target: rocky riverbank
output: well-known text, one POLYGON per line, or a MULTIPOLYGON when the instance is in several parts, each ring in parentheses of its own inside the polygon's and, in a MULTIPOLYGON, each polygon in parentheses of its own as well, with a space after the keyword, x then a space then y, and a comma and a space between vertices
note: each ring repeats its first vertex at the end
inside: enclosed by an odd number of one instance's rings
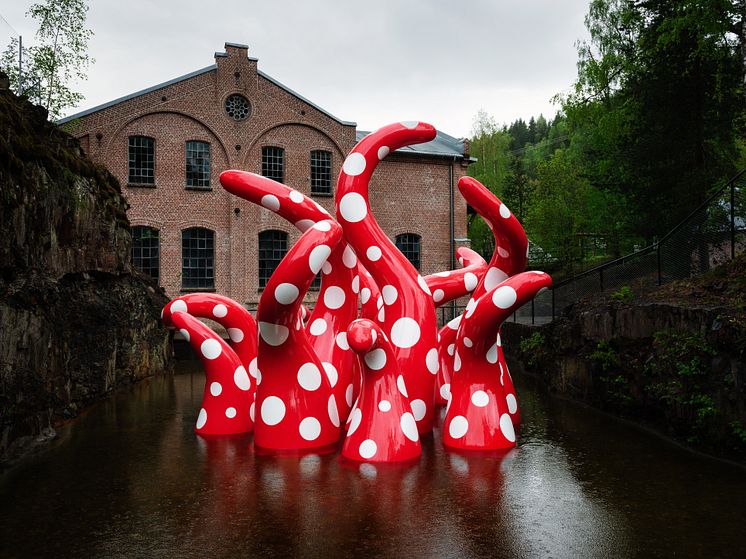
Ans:
POLYGON ((131 240, 125 211, 127 206, 116 179, 104 169, 93 164, 83 154, 75 140, 47 121, 46 112, 5 90, 0 90, 0 295, 0 463, 10 460, 35 439, 53 437, 54 427, 116 388, 162 371, 169 367, 168 334, 159 322, 159 312, 166 299, 151 281, 133 270, 130 262, 131 240))

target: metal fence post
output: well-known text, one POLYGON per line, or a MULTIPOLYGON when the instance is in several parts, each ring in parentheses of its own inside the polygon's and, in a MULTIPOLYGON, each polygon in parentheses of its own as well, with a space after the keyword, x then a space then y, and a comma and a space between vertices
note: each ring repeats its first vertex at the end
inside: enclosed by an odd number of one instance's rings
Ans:
POLYGON ((730 189, 730 204, 731 238, 731 260, 735 259, 735 193, 735 181, 732 181, 730 189))
POLYGON ((531 324, 534 325, 535 325, 535 301, 532 297, 531 304, 531 324))
POLYGON ((600 290, 603 291, 604 289, 604 285, 603 268, 602 268, 600 269, 599 270, 600 290))
POLYGON ((658 286, 662 285, 662 280, 661 257, 661 244, 659 240, 656 244, 657 260, 657 276, 658 286))

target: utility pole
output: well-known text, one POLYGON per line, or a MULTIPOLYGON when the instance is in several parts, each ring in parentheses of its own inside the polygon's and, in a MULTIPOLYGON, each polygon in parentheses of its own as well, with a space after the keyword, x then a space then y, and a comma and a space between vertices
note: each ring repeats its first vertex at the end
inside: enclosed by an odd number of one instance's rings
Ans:
POLYGON ((23 61, 22 58, 23 48, 22 37, 23 36, 19 35, 19 63, 18 86, 18 94, 20 97, 23 93, 23 79, 22 71, 23 73, 22 66, 23 61))

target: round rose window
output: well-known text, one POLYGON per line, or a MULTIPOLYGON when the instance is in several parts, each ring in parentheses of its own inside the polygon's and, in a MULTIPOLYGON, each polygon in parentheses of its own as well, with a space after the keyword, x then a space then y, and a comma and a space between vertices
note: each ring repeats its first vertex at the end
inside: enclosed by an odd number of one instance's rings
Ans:
POLYGON ((249 116, 251 109, 249 101, 243 96, 239 94, 233 94, 228 97, 225 102, 225 109, 227 114, 236 121, 242 120, 249 116))

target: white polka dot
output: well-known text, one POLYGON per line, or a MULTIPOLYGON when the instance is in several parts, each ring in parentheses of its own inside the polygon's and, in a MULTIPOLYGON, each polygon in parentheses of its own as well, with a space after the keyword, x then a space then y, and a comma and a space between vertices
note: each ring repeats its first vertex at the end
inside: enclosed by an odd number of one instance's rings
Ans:
POLYGON ((443 399, 447 401, 450 399, 450 384, 448 383, 444 383, 440 388, 440 394, 443 399))
POLYGON ((444 291, 441 289, 436 289, 433 293, 433 301, 438 302, 442 301, 445 295, 444 291))
POLYGON ((374 262, 379 260, 382 256, 382 252, 379 247, 374 245, 369 247, 366 251, 366 255, 369 260, 374 262))
POLYGON ((384 304, 383 299, 383 297, 379 296, 376 302, 376 305, 378 309, 382 308, 384 304))
POLYGON ((451 437, 457 439, 463 437, 466 433, 468 429, 468 423, 467 419, 463 416, 454 416, 449 425, 449 433, 451 437))
POLYGON ((504 414, 500 417, 499 426, 500 424, 500 429, 507 440, 513 443, 516 439, 514 427, 511 419, 508 414, 504 414))
POLYGON ((324 245, 320 245, 313 248, 309 256, 309 267, 314 274, 318 274, 324 264, 331 253, 331 247, 324 245))
POLYGON ((497 345, 493 344, 488 350, 486 354, 486 359, 489 363, 494 364, 497 362, 498 358, 498 354, 497 345))
POLYGON ((367 303, 370 298, 371 294, 371 290, 369 288, 365 287, 361 290, 360 294, 361 296, 361 300, 363 304, 367 303))
POLYGON ((501 247, 497 247, 497 251, 499 256, 502 258, 508 258, 510 257, 510 253, 508 251, 501 247))
POLYGON ((302 219, 295 223, 296 228, 298 228, 301 232, 305 232, 306 231, 315 224, 315 221, 310 219, 302 219))
POLYGON ((451 356, 453 356, 455 351, 455 344, 452 343, 447 346, 447 353, 451 356))
POLYGON ((286 341, 289 335, 289 329, 282 325, 259 321, 258 328, 260 336, 266 343, 272 346, 280 346, 286 341))
POLYGON ((237 328, 228 328, 227 330, 230 340, 235 343, 240 343, 244 338, 244 333, 241 329, 237 328))
POLYGON ((417 278, 418 283, 421 289, 427 294, 431 296, 432 296, 432 294, 428 285, 427 284, 426 280, 420 275, 418 275, 417 278))
POLYGON ((340 287, 336 286, 331 286, 324 291, 323 297, 323 301, 326 306, 330 309, 339 309, 344 304, 345 300, 345 294, 344 290, 340 287))
POLYGON ((458 351, 455 351, 453 368, 454 372, 458 372, 461 368, 462 362, 459 354, 458 351))
POLYGON ((419 440, 418 430, 414 416, 410 412, 405 412, 400 419, 400 425, 403 432, 406 437, 410 440, 414 442, 419 440))
POLYGON ((426 405, 424 401, 420 399, 416 399, 411 401, 411 408, 416 421, 420 421, 425 416, 426 412, 426 405))
POLYGON ((328 362, 322 362, 322 365, 325 371, 328 378, 330 384, 332 388, 335 386, 338 380, 338 371, 334 365, 328 362))
POLYGON ((360 445, 359 450, 360 456, 366 459, 370 459, 377 453, 377 447, 376 442, 370 439, 365 439, 360 445))
POLYGON ((318 336, 326 332, 327 328, 327 322, 322 318, 316 318, 311 324, 309 330, 310 333, 315 336, 318 336))
POLYGON ((450 271, 441 271, 443 272, 438 272, 433 275, 435 275, 441 277, 449 277, 451 273, 450 271))
POLYGON ((467 304, 465 311, 465 317, 468 318, 473 314, 477 306, 478 302, 474 299, 470 299, 468 303, 467 304))
POLYGON ((321 432, 321 427, 320 423, 316 418, 312 417, 307 417, 300 422, 299 427, 299 432, 302 438, 309 441, 312 441, 318 438, 321 432))
POLYGON ((390 335, 392 343, 399 348, 408 348, 413 346, 420 340, 420 326, 416 321, 408 317, 402 317, 393 324, 390 335))
POLYGON ((170 313, 181 312, 187 313, 188 311, 186 302, 180 299, 176 299, 171 305, 170 309, 170 313))
POLYGON ((253 358, 249 365, 249 373, 256 379, 258 375, 258 360, 257 358, 253 358))
POLYGON ((385 366, 386 362, 386 353, 382 348, 378 348, 371 351, 366 354, 364 358, 366 364, 370 369, 375 370, 380 370, 385 366))
POLYGON ((188 330, 184 329, 180 329, 179 331, 186 341, 189 342, 190 340, 190 334, 188 330))
POLYGON ((513 306, 517 299, 517 293, 511 286, 503 286, 498 288, 493 292, 492 301, 498 308, 507 309, 513 306))
POLYGON ((477 390, 471 395, 471 400, 474 405, 478 407, 485 407, 489 402, 489 396, 486 392, 481 390, 477 390))
POLYGON ((219 396, 222 392, 222 387, 220 383, 218 382, 212 382, 210 385, 210 393, 214 396, 219 396))
POLYGON ((214 316, 218 318, 221 318, 226 316, 228 311, 227 307, 223 304, 219 304, 215 305, 212 311, 214 316))
POLYGON ((462 315, 460 315, 448 322, 447 325, 451 330, 457 331, 459 327, 462 317, 462 315))
POLYGON ((290 283, 280 283, 275 290, 274 295, 277 302, 284 305, 288 305, 294 302, 297 298, 299 294, 298 288, 294 285, 290 283))
POLYGON ((390 152, 390 148, 386 146, 383 146, 379 148, 377 153, 379 160, 383 160, 390 152))
POLYGON ((378 313, 377 318, 379 323, 383 324, 385 321, 385 309, 383 308, 381 308, 378 313))
POLYGON ((468 292, 472 291, 476 288, 478 281, 476 275, 468 271, 464 276, 464 281, 465 287, 468 292))
POLYGON ((416 128, 419 124, 419 122, 417 121, 403 121, 399 123, 407 129, 412 129, 416 128))
POLYGON ((198 418, 196 423, 196 427, 197 429, 201 429, 206 424, 207 418, 207 413, 206 411, 203 407, 198 414, 198 418))
POLYGON ((391 407, 391 403, 387 400, 381 400, 378 405, 378 409, 382 412, 386 412, 390 411, 391 407))
POLYGON ((304 200, 304 196, 299 192, 295 190, 291 190, 289 194, 289 199, 295 203, 302 203, 304 200))
POLYGON ((397 300, 398 296, 398 291, 394 286, 390 285, 385 285, 382 290, 382 294, 383 300, 386 305, 391 305, 397 300))
POLYGON ((426 356, 426 364, 427 368, 432 374, 436 374, 439 370, 439 360, 437 348, 433 348, 429 350, 426 356))
POLYGON ((343 252, 342 259, 345 266, 350 269, 354 268, 357 262, 357 257, 355 253, 353 248, 348 244, 345 248, 343 252))
POLYGON ((347 338, 346 332, 339 332, 336 337, 336 343, 339 348, 343 350, 349 350, 350 348, 347 338))
POLYGON ((506 219, 509 218, 511 214, 509 209, 508 208, 505 204, 501 204, 499 208, 499 212, 501 216, 502 217, 506 219))
POLYGON ((331 274, 332 270, 332 266, 330 262, 328 261, 324 263, 322 267, 322 271, 324 275, 328 275, 331 274))
POLYGON ((340 421, 339 414, 334 395, 330 395, 328 402, 328 413, 330 420, 335 427, 340 427, 340 421))
POLYGON ((359 293, 360 287, 360 280, 359 276, 356 275, 353 279, 351 284, 353 293, 359 293))
POLYGON ((366 165, 366 161, 364 155, 358 152, 354 152, 347 156, 343 165, 343 171, 350 176, 357 176, 364 172, 366 165))
POLYGON ((470 338, 466 337, 464 337, 463 340, 463 342, 465 346, 470 348, 473 347, 473 342, 470 338))
POLYGON ((331 222, 327 220, 323 220, 316 223, 313 227, 315 229, 323 232, 327 232, 331 230, 331 222))
POLYGON ((250 418, 252 422, 255 421, 255 402, 252 402, 249 412, 250 418))
POLYGON ((276 196, 269 194, 266 195, 261 198, 261 205, 266 208, 272 211, 277 211, 280 207, 280 201, 276 196))
POLYGON ((264 423, 268 425, 276 425, 285 417, 286 409, 284 402, 279 398, 275 396, 269 396, 262 402, 261 409, 261 417, 264 423))
POLYGON ((485 276, 484 285, 485 290, 489 291, 501 283, 508 278, 507 274, 498 268, 494 267, 490 267, 485 276))
POLYGON ((230 407, 226 408, 225 413, 226 417, 231 418, 231 419, 235 417, 237 413, 235 408, 233 407, 230 407))
POLYGON ((354 388, 352 383, 350 383, 347 388, 345 394, 345 400, 348 406, 352 406, 353 392, 354 388))
POLYGON ((339 204, 340 214, 343 219, 349 222, 354 223, 361 221, 367 216, 368 211, 366 202, 363 196, 358 193, 352 192, 344 195, 339 204))
POLYGON ((400 392, 406 397, 408 397, 408 395, 404 379, 402 375, 397 376, 397 386, 400 392))
POLYGON ((211 338, 209 338, 202 342, 201 347, 201 353, 206 359, 213 360, 220 356, 222 352, 222 348, 218 340, 211 338))
POLYGON ((496 340, 496 344, 499 348, 500 347, 502 346, 500 333, 498 332, 496 340))
POLYGON ((309 362, 304 364, 298 369, 297 378, 299 385, 307 391, 316 391, 321 385, 322 378, 321 377, 321 373, 318 367, 313 363, 309 362))
POLYGON ((350 416, 350 422, 347 434, 348 437, 352 435, 360 425, 362 418, 362 414, 359 408, 355 408, 352 412, 350 416))
POLYGON ((328 216, 330 215, 328 211, 322 205, 317 202, 314 202, 315 205, 319 211, 328 216))
POLYGON ((512 394, 508 394, 506 397, 506 403, 510 414, 515 414, 518 408, 516 397, 512 394))
POLYGON ((250 389, 251 385, 250 379, 245 368, 242 366, 238 366, 234 372, 234 377, 233 375, 234 382, 238 388, 244 391, 248 391, 250 389))

